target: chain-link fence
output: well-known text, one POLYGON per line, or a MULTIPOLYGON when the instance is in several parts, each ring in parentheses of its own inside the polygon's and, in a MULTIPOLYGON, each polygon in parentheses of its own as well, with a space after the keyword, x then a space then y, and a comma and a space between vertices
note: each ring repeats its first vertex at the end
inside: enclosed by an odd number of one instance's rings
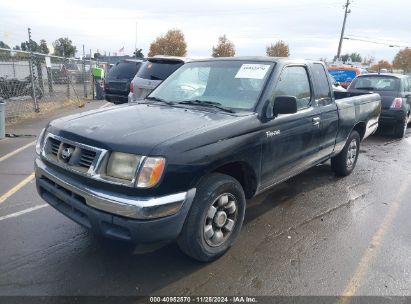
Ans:
POLYGON ((36 53, 5 49, 0 48, 0 98, 7 102, 6 109, 6 123, 12 123, 29 116, 35 112, 42 112, 57 108, 69 103, 75 103, 80 106, 86 98, 93 99, 94 90, 93 79, 91 75, 91 67, 102 66, 107 65, 91 60, 72 59, 36 53))

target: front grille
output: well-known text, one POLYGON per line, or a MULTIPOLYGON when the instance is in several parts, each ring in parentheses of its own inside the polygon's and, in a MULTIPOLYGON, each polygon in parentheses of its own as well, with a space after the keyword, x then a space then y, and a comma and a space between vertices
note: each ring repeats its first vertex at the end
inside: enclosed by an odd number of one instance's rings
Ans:
POLYGON ((88 169, 89 168, 90 168, 94 161, 96 156, 96 152, 88 150, 82 149, 81 152, 80 160, 79 161, 79 165, 88 169))
POLYGON ((67 169, 78 172, 91 174, 96 166, 100 156, 104 150, 78 143, 53 135, 49 135, 46 140, 44 147, 43 156, 49 161, 67 169))
POLYGON ((61 143, 62 142, 58 140, 53 138, 49 138, 50 142, 50 152, 57 157, 59 149, 61 143))

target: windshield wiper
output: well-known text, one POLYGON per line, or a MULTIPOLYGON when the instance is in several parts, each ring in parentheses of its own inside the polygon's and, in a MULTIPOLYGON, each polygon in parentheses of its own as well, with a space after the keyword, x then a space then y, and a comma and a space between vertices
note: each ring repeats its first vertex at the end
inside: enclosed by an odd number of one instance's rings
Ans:
POLYGON ((165 103, 169 105, 173 105, 176 103, 174 102, 165 100, 161 98, 149 96, 149 97, 144 98, 147 100, 151 100, 154 101, 161 102, 165 103))
POLYGON ((196 100, 187 100, 178 102, 178 104, 195 105, 197 105, 209 107, 213 107, 221 110, 227 112, 231 113, 235 113, 235 111, 233 109, 225 107, 220 103, 216 102, 202 100, 198 100, 198 99, 196 100))

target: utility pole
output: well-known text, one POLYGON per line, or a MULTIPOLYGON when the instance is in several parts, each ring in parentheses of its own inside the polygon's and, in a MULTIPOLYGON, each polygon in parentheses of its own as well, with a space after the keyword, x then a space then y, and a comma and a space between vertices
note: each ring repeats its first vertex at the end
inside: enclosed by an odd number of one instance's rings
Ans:
POLYGON ((85 47, 83 43, 82 48, 83 53, 82 68, 82 72, 83 88, 84 98, 87 98, 87 94, 86 79, 85 62, 85 47))
POLYGON ((28 46, 30 54, 30 62, 29 67, 31 80, 32 90, 32 95, 34 102, 34 106, 35 112, 39 112, 39 105, 37 100, 36 91, 34 72, 34 56, 32 48, 31 30, 32 29, 28 28, 28 39, 29 37, 28 46))
POLYGON ((347 17, 350 12, 351 14, 351 10, 349 8, 350 4, 351 4, 350 0, 347 0, 345 6, 344 4, 345 11, 343 23, 338 49, 337 54, 337 60, 339 59, 341 54, 342 42, 343 42, 345 29, 347 17))

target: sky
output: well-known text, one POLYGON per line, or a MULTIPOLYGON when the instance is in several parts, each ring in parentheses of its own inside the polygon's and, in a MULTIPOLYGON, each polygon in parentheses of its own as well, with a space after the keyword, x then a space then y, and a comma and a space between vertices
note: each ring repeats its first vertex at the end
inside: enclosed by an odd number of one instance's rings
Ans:
MULTIPOLYGON (((143 49, 143 53, 147 54, 150 44, 157 36, 165 34, 169 29, 179 29, 184 33, 188 48, 188 56, 210 56, 212 47, 217 44, 218 37, 224 33, 235 44, 236 54, 241 56, 256 55, 265 55, 266 46, 281 39, 289 44, 291 57, 308 59, 333 58, 336 53, 344 14, 343 6, 347 0, 216 0, 198 1, 190 0, 153 1, 119 0, 114 1, 102 0, 42 0, 20 1, 0 0, 0 40, 11 46, 27 40, 27 27, 32 29, 32 39, 36 40, 45 39, 49 44, 60 37, 69 37, 81 52, 83 43, 87 52, 113 53, 124 47, 124 54, 132 54, 136 46, 143 49)), ((383 43, 411 47, 411 0, 353 0, 350 6, 351 12, 348 17, 345 36, 383 43)), ((385 59, 391 61, 400 48, 381 44, 350 40, 344 40, 341 54, 357 52, 366 57, 373 56, 376 60, 385 59)))

